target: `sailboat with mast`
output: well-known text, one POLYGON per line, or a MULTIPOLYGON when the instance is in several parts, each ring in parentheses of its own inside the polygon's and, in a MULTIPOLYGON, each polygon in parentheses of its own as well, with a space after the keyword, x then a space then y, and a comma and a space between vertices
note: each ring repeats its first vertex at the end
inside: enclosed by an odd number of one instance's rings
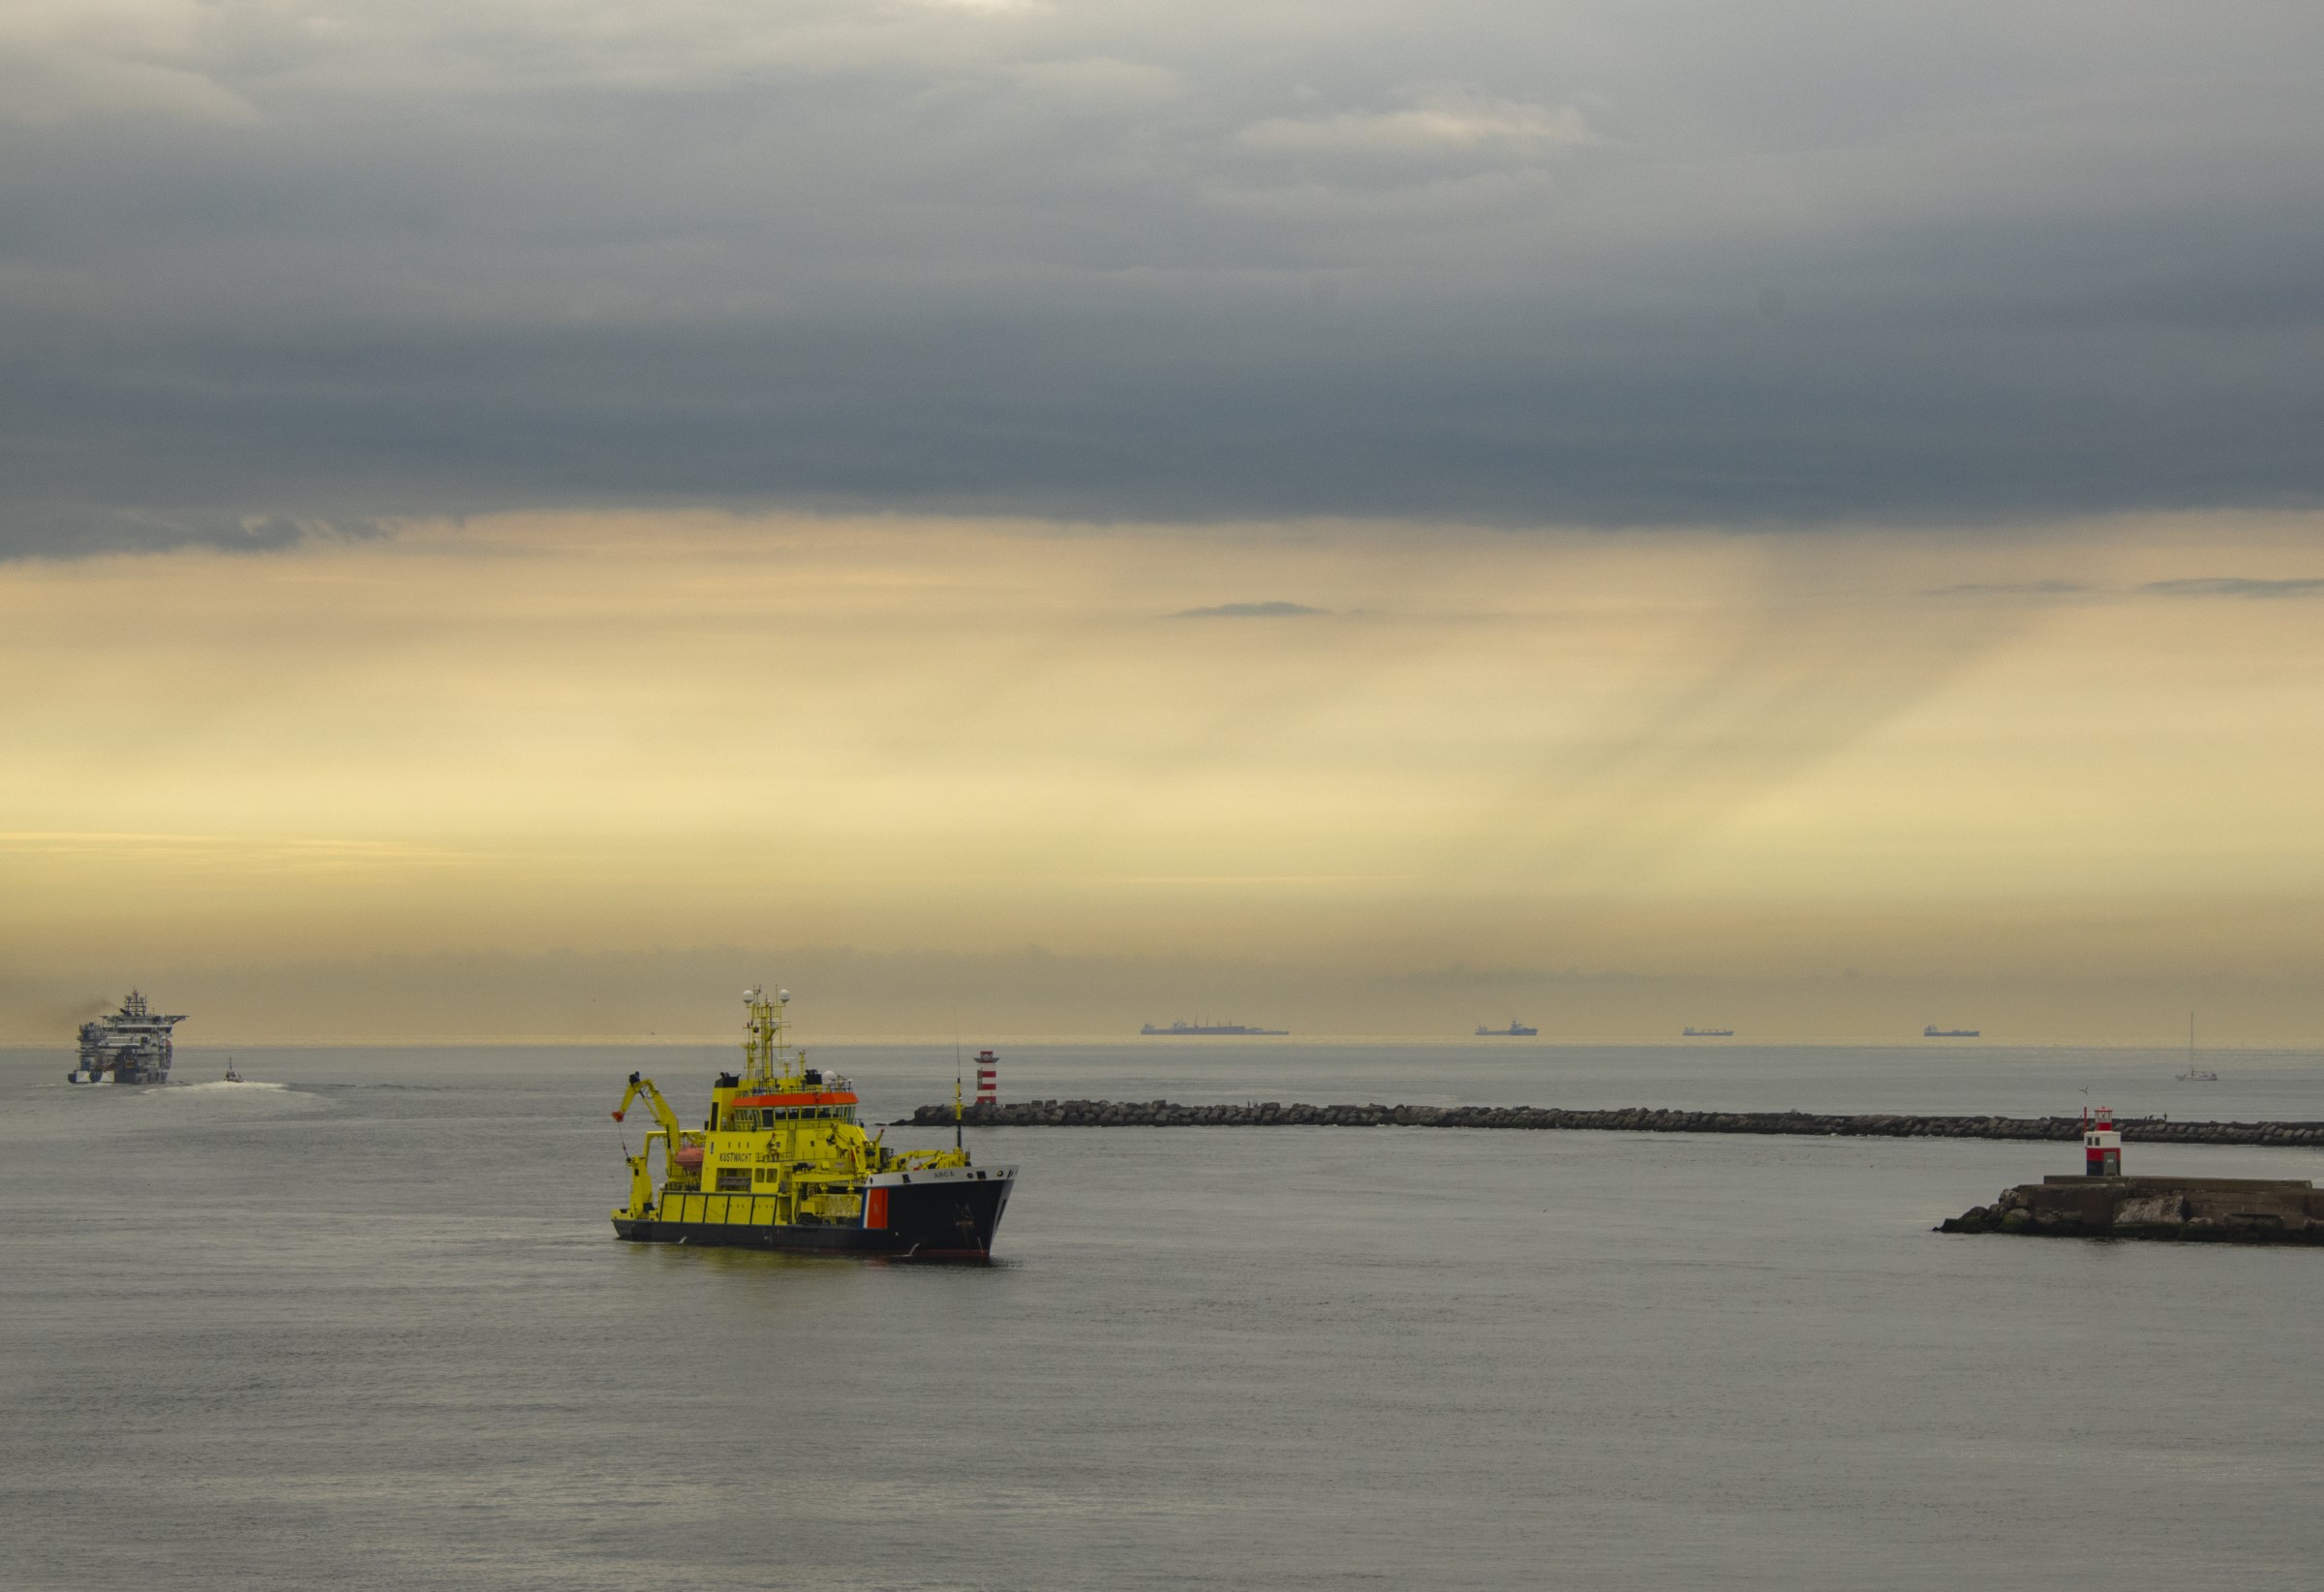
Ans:
POLYGON ((2179 1082, 2217 1082, 2219 1075, 2215 1071, 2199 1067, 2196 1063, 2195 1031, 2195 1014, 2189 1013, 2186 1069, 2176 1075, 2179 1082))

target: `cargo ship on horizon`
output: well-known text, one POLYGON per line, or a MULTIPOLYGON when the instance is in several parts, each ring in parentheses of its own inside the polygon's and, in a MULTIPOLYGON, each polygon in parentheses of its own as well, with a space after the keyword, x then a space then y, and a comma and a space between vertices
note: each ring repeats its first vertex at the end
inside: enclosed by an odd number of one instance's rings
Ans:
POLYGON ((1981 1031, 1976 1029, 1942 1029, 1933 1025, 1924 1026, 1923 1037, 1960 1038, 1965 1037, 1981 1037, 1981 1031))
POLYGON ((1682 1037, 1732 1037, 1735 1031, 1730 1028, 1697 1028, 1691 1026, 1682 1029, 1682 1037))
POLYGON ((1539 1028, 1524 1024, 1513 1018, 1505 1028, 1490 1028, 1480 1023, 1475 1029, 1475 1036, 1491 1037, 1529 1037, 1538 1036, 1539 1028))
POLYGON ((1278 1030, 1235 1024, 1190 1024, 1178 1019, 1166 1027, 1159 1027, 1149 1023, 1143 1026, 1140 1031, 1142 1035, 1186 1036, 1288 1036, 1288 1030, 1278 1030))

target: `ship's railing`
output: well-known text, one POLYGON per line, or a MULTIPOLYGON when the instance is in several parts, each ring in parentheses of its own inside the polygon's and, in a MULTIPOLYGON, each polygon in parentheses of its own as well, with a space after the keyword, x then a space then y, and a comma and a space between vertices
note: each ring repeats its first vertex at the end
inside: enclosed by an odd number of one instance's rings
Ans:
POLYGON ((889 1163, 890 1170, 911 1171, 967 1164, 965 1154, 959 1149, 943 1148, 939 1149, 911 1149, 895 1151, 889 1163))

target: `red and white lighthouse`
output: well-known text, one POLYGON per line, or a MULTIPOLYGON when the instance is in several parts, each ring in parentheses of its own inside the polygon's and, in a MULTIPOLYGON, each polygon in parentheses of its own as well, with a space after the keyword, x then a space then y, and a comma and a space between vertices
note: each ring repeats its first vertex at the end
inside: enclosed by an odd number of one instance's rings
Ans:
POLYGON ((976 1083, 975 1105, 997 1105, 997 1057, 993 1050, 983 1050, 976 1056, 976 1083))
POLYGON ((2121 1136, 2115 1125, 2111 1108, 2099 1107, 2094 1111, 2086 1109, 2083 1121, 2086 1175, 2092 1177, 2121 1177, 2121 1136))

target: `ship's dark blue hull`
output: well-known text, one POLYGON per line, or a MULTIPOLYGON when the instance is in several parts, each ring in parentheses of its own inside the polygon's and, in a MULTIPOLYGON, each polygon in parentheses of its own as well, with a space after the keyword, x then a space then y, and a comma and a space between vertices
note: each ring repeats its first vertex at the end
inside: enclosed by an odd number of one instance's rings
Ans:
MULTIPOLYGON (((761 1249, 780 1252, 887 1256, 921 1259, 988 1257, 1012 1180, 994 1180, 948 1181, 878 1188, 880 1225, 783 1224, 737 1219, 719 1220, 613 1217, 617 1235, 625 1240, 761 1249)), ((732 1213, 754 1203, 746 1196, 663 1195, 662 1206, 686 1216, 717 1210, 732 1213)))

